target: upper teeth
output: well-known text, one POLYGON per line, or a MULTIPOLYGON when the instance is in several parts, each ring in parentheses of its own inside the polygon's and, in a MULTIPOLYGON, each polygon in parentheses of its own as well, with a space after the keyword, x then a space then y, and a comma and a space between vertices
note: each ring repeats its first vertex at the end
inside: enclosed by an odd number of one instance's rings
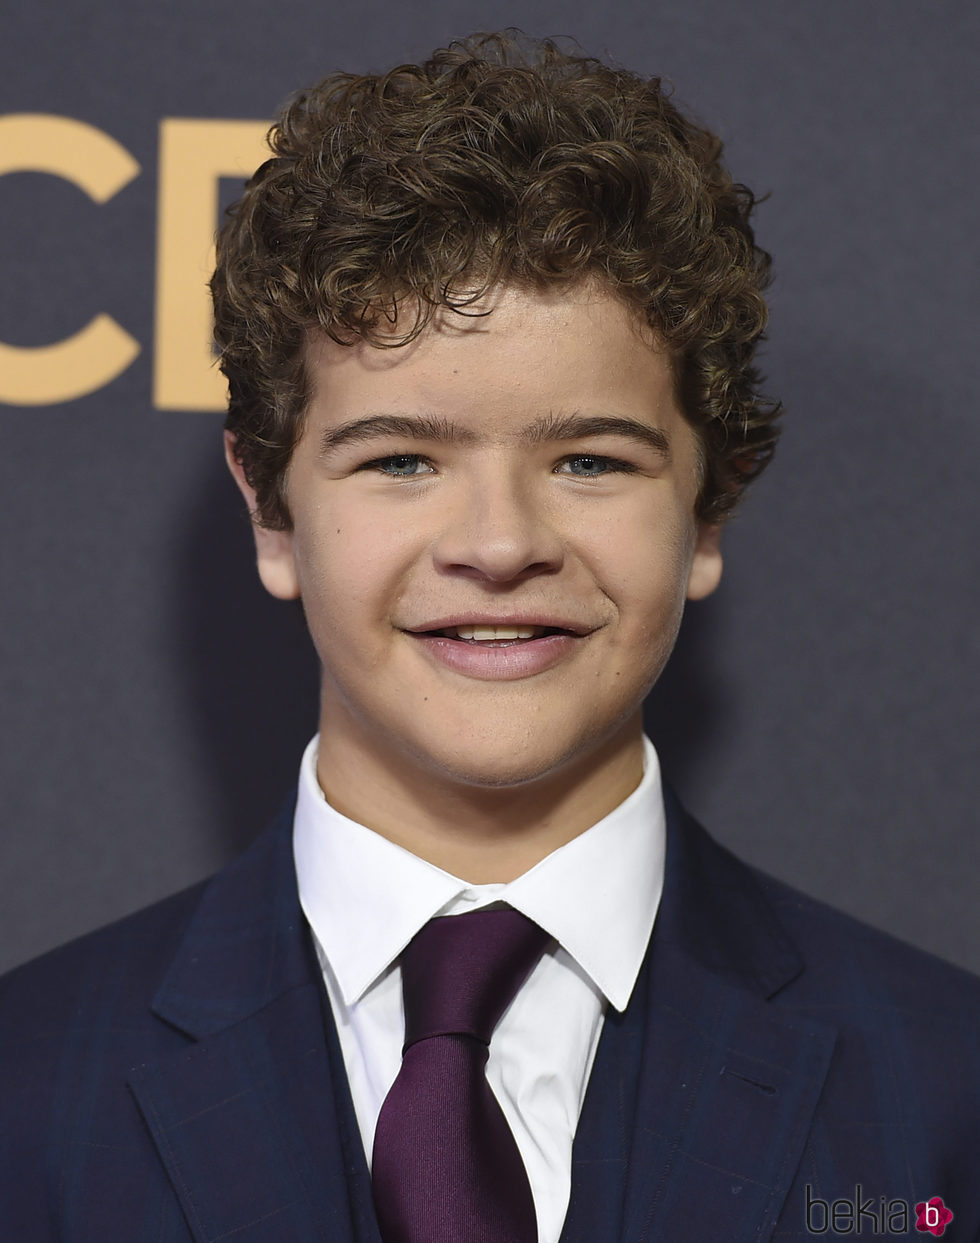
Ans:
POLYGON ((453 634, 462 639, 489 640, 500 640, 529 639, 534 637, 537 628, 533 627, 521 626, 473 625, 453 627, 447 630, 446 634, 453 634))

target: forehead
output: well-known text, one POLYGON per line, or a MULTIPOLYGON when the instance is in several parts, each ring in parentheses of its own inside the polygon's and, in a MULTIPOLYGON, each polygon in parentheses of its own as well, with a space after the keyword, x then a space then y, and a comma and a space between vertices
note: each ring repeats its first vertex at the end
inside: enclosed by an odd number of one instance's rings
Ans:
POLYGON ((379 401, 462 417, 469 411, 487 414, 523 406, 528 414, 542 415, 555 407, 620 404, 655 411, 674 401, 674 363, 654 332, 624 302, 600 287, 585 285, 530 290, 506 286, 460 311, 440 307, 418 337, 407 343, 400 343, 415 320, 411 314, 393 323, 382 321, 379 345, 360 338, 352 345, 340 345, 319 331, 308 338, 306 358, 311 400, 309 411, 323 417, 346 417, 352 406, 374 405, 379 401))

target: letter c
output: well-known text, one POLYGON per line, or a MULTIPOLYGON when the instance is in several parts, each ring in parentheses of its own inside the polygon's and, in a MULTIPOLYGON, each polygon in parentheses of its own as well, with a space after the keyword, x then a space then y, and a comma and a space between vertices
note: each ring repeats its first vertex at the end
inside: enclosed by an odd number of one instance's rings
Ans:
MULTIPOLYGON (((77 333, 54 344, 29 349, 0 342, 0 402, 18 405, 45 405, 81 397, 105 385, 126 369, 140 352, 140 344, 106 314, 99 314, 77 333)), ((25 113, 0 116, 0 175, 15 172, 40 172, 63 178, 83 190, 97 204, 108 200, 139 174, 141 168, 125 148, 108 134, 84 122, 61 116, 25 113)))

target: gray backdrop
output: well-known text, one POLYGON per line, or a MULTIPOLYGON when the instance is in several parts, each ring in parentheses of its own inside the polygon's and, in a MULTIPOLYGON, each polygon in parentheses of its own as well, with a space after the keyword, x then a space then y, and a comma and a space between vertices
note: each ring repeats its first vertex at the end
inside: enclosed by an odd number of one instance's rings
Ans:
POLYGON ((297 609, 265 599, 252 574, 250 535, 219 457, 220 415, 155 407, 152 384, 158 129, 162 117, 265 119, 291 90, 333 69, 382 69, 471 30, 515 24, 534 34, 567 34, 633 68, 673 79, 677 96, 724 135, 735 175, 772 196, 758 214, 758 232, 778 263, 766 372, 790 411, 778 460, 727 534, 726 580, 717 597, 691 609, 674 661, 651 702, 649 724, 680 794, 720 839, 773 873, 923 947, 980 970, 976 832, 977 682, 977 264, 979 9, 972 3, 876 0, 808 3, 671 0, 623 4, 397 0, 174 3, 146 7, 97 1, 9 7, 0 46, 0 113, 42 112, 86 121, 118 140, 142 166, 137 178, 101 206, 61 177, 25 172, 0 177, 0 342, 27 348, 54 342, 106 311, 143 347, 120 377, 75 401, 0 406, 2 790, 0 965, 12 964, 200 878, 242 848, 278 807, 314 722, 315 668, 297 609))

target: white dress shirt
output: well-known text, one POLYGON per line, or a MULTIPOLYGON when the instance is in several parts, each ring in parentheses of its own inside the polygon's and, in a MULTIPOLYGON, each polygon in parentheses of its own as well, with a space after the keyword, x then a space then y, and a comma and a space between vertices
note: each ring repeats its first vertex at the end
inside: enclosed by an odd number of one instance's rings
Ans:
POLYGON ((638 788, 607 816, 509 884, 470 885, 340 814, 327 803, 316 777, 317 737, 303 755, 294 825, 294 851, 301 904, 313 932, 345 1064, 357 1120, 369 1164, 378 1114, 400 1067, 405 1021, 398 955, 427 921, 503 901, 539 924, 558 942, 539 962, 496 1027, 490 1047, 486 1076, 514 1135, 528 1174, 536 1211, 540 1243, 558 1242, 569 1202, 572 1145, 607 1004, 623 1011, 631 995, 649 940, 662 890, 665 848, 665 820, 658 758, 652 744, 644 737, 644 775, 638 788))

